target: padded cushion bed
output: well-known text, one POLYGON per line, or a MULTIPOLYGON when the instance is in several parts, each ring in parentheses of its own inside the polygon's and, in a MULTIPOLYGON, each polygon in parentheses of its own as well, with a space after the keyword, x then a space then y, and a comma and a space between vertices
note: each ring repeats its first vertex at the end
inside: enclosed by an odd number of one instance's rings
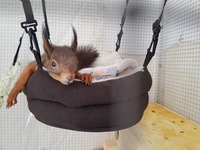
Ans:
POLYGON ((132 126, 139 122, 142 117, 143 113, 146 108, 148 104, 148 92, 150 89, 152 84, 152 80, 147 68, 144 68, 144 71, 140 71, 128 76, 117 79, 110 80, 102 82, 93 83, 92 85, 86 85, 80 82, 75 82, 69 85, 64 85, 55 80, 50 77, 48 73, 41 68, 38 68, 36 72, 30 77, 24 90, 27 97, 29 109, 35 115, 36 119, 48 125, 61 128, 75 130, 79 131, 96 132, 114 131, 124 129, 132 126))

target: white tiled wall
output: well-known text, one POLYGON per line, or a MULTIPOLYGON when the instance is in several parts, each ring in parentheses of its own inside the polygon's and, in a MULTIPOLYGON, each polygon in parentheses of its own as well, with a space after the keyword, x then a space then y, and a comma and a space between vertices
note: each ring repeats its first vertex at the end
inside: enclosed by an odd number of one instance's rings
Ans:
POLYGON ((183 0, 177 1, 169 0, 166 7, 163 20, 163 29, 161 34, 160 43, 159 61, 158 68, 158 90, 157 101, 167 107, 191 119, 196 122, 200 123, 200 64, 200 1, 196 0, 191 1, 189 0, 183 0))

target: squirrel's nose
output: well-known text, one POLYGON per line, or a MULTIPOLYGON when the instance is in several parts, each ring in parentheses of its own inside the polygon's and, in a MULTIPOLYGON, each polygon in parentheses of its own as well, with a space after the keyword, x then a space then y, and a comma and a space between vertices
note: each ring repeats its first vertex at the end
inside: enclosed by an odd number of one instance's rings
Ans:
POLYGON ((74 80, 73 79, 73 78, 66 78, 69 82, 74 80))

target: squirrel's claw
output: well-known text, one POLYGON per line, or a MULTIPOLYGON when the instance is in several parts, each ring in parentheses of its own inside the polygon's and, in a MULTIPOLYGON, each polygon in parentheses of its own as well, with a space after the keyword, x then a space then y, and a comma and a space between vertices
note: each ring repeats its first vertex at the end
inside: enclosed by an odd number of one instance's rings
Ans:
POLYGON ((81 81, 82 81, 87 85, 93 84, 92 83, 92 75, 90 74, 81 74, 81 78, 80 76, 81 81))

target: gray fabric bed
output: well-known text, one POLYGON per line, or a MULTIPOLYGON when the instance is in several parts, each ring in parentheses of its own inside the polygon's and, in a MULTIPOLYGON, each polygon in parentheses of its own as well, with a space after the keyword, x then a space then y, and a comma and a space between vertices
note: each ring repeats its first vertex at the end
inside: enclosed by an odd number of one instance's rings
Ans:
POLYGON ((98 132, 107 131, 114 131, 124 129, 132 126, 139 122, 142 117, 143 113, 146 108, 148 104, 148 92, 150 89, 152 84, 152 80, 147 68, 129 76, 115 80, 111 80, 102 82, 95 83, 90 86, 84 84, 80 82, 74 82, 73 84, 66 86, 51 78, 46 71, 39 68, 30 78, 23 92, 27 95, 28 105, 30 110, 38 120, 48 125, 61 128, 82 131, 98 132))

